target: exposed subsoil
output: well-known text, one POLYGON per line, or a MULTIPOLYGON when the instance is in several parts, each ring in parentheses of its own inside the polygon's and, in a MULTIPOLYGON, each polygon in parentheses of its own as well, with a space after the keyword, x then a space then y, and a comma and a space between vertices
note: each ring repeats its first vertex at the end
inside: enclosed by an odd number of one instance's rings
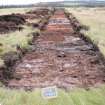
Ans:
POLYGON ((79 34, 76 34, 70 22, 67 18, 63 10, 56 10, 54 14, 50 19, 45 31, 41 32, 41 34, 38 38, 34 43, 36 48, 36 51, 30 52, 25 55, 22 59, 22 61, 17 63, 15 66, 14 74, 14 78, 8 81, 8 82, 7 86, 11 88, 19 88, 30 89, 42 87, 55 85, 61 88, 70 89, 76 87, 80 87, 87 88, 93 86, 97 86, 100 84, 105 83, 105 67, 102 60, 100 58, 100 54, 98 50, 94 49, 94 46, 90 43, 86 42, 81 38, 79 34))

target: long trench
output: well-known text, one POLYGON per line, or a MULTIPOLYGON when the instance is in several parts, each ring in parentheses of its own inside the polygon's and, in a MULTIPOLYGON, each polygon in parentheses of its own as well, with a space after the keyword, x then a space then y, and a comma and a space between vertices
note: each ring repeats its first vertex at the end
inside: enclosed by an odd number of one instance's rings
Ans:
POLYGON ((49 23, 46 27, 45 31, 41 32, 41 34, 34 43, 35 43, 36 50, 28 53, 23 57, 21 62, 15 66, 14 77, 14 78, 8 81, 8 87, 15 88, 23 88, 27 89, 40 88, 48 86, 52 86, 55 85, 60 88, 69 89, 77 87, 81 87, 86 88, 93 86, 98 86, 101 84, 105 83, 105 68, 103 64, 103 62, 100 58, 99 53, 99 51, 94 49, 94 47, 92 43, 85 42, 79 35, 75 33, 70 22, 67 18, 64 12, 64 10, 56 10, 53 16, 49 19, 49 23))

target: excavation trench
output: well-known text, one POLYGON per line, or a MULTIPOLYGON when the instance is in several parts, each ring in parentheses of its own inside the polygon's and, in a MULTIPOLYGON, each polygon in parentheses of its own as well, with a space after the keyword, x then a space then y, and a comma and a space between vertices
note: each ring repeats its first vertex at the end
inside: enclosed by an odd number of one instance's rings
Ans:
POLYGON ((30 52, 25 55, 22 59, 20 63, 19 61, 15 66, 15 69, 13 74, 14 78, 9 80, 7 84, 6 85, 11 88, 20 88, 29 89, 38 88, 55 85, 60 88, 69 89, 76 87, 80 87, 87 88, 93 86, 99 86, 99 85, 104 83, 105 81, 105 68, 103 62, 100 58, 100 52, 94 48, 93 44, 87 42, 82 39, 79 34, 76 34, 72 27, 72 25, 67 18, 63 10, 56 10, 54 14, 50 19, 45 31, 41 32, 41 34, 35 42, 36 51, 30 52))

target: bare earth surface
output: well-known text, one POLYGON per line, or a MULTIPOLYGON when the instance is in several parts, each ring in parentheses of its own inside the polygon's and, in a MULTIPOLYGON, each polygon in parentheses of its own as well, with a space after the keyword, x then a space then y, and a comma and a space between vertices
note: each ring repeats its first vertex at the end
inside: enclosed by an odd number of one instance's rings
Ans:
POLYGON ((63 10, 57 10, 54 14, 50 19, 45 31, 44 30, 35 42, 36 51, 28 53, 23 57, 22 62, 17 65, 16 64, 14 75, 16 77, 8 82, 8 87, 15 88, 24 88, 28 89, 33 88, 38 88, 42 87, 55 85, 61 88, 70 89, 76 87, 85 87, 96 86, 105 82, 105 68, 102 61, 100 60, 98 51, 94 51, 93 45, 89 43, 86 42, 79 37, 79 35, 75 34, 69 21, 66 17, 63 10))

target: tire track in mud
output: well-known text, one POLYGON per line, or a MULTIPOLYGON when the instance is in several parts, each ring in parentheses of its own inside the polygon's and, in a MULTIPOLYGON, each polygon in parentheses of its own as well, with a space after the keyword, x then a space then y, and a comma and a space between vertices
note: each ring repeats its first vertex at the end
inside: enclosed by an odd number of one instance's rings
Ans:
POLYGON ((45 31, 41 32, 41 34, 35 42, 36 51, 28 53, 22 58, 22 62, 16 65, 14 75, 14 79, 9 80, 8 83, 8 87, 13 88, 19 88, 30 89, 42 87, 55 85, 60 88, 70 89, 76 87, 81 87, 88 88, 86 87, 96 86, 105 82, 105 68, 102 61, 99 56, 99 51, 96 51, 91 43, 86 42, 82 39, 80 37, 77 33, 76 35, 73 29, 71 24, 67 18, 64 12, 64 10, 56 10, 54 14, 50 19, 45 31))

